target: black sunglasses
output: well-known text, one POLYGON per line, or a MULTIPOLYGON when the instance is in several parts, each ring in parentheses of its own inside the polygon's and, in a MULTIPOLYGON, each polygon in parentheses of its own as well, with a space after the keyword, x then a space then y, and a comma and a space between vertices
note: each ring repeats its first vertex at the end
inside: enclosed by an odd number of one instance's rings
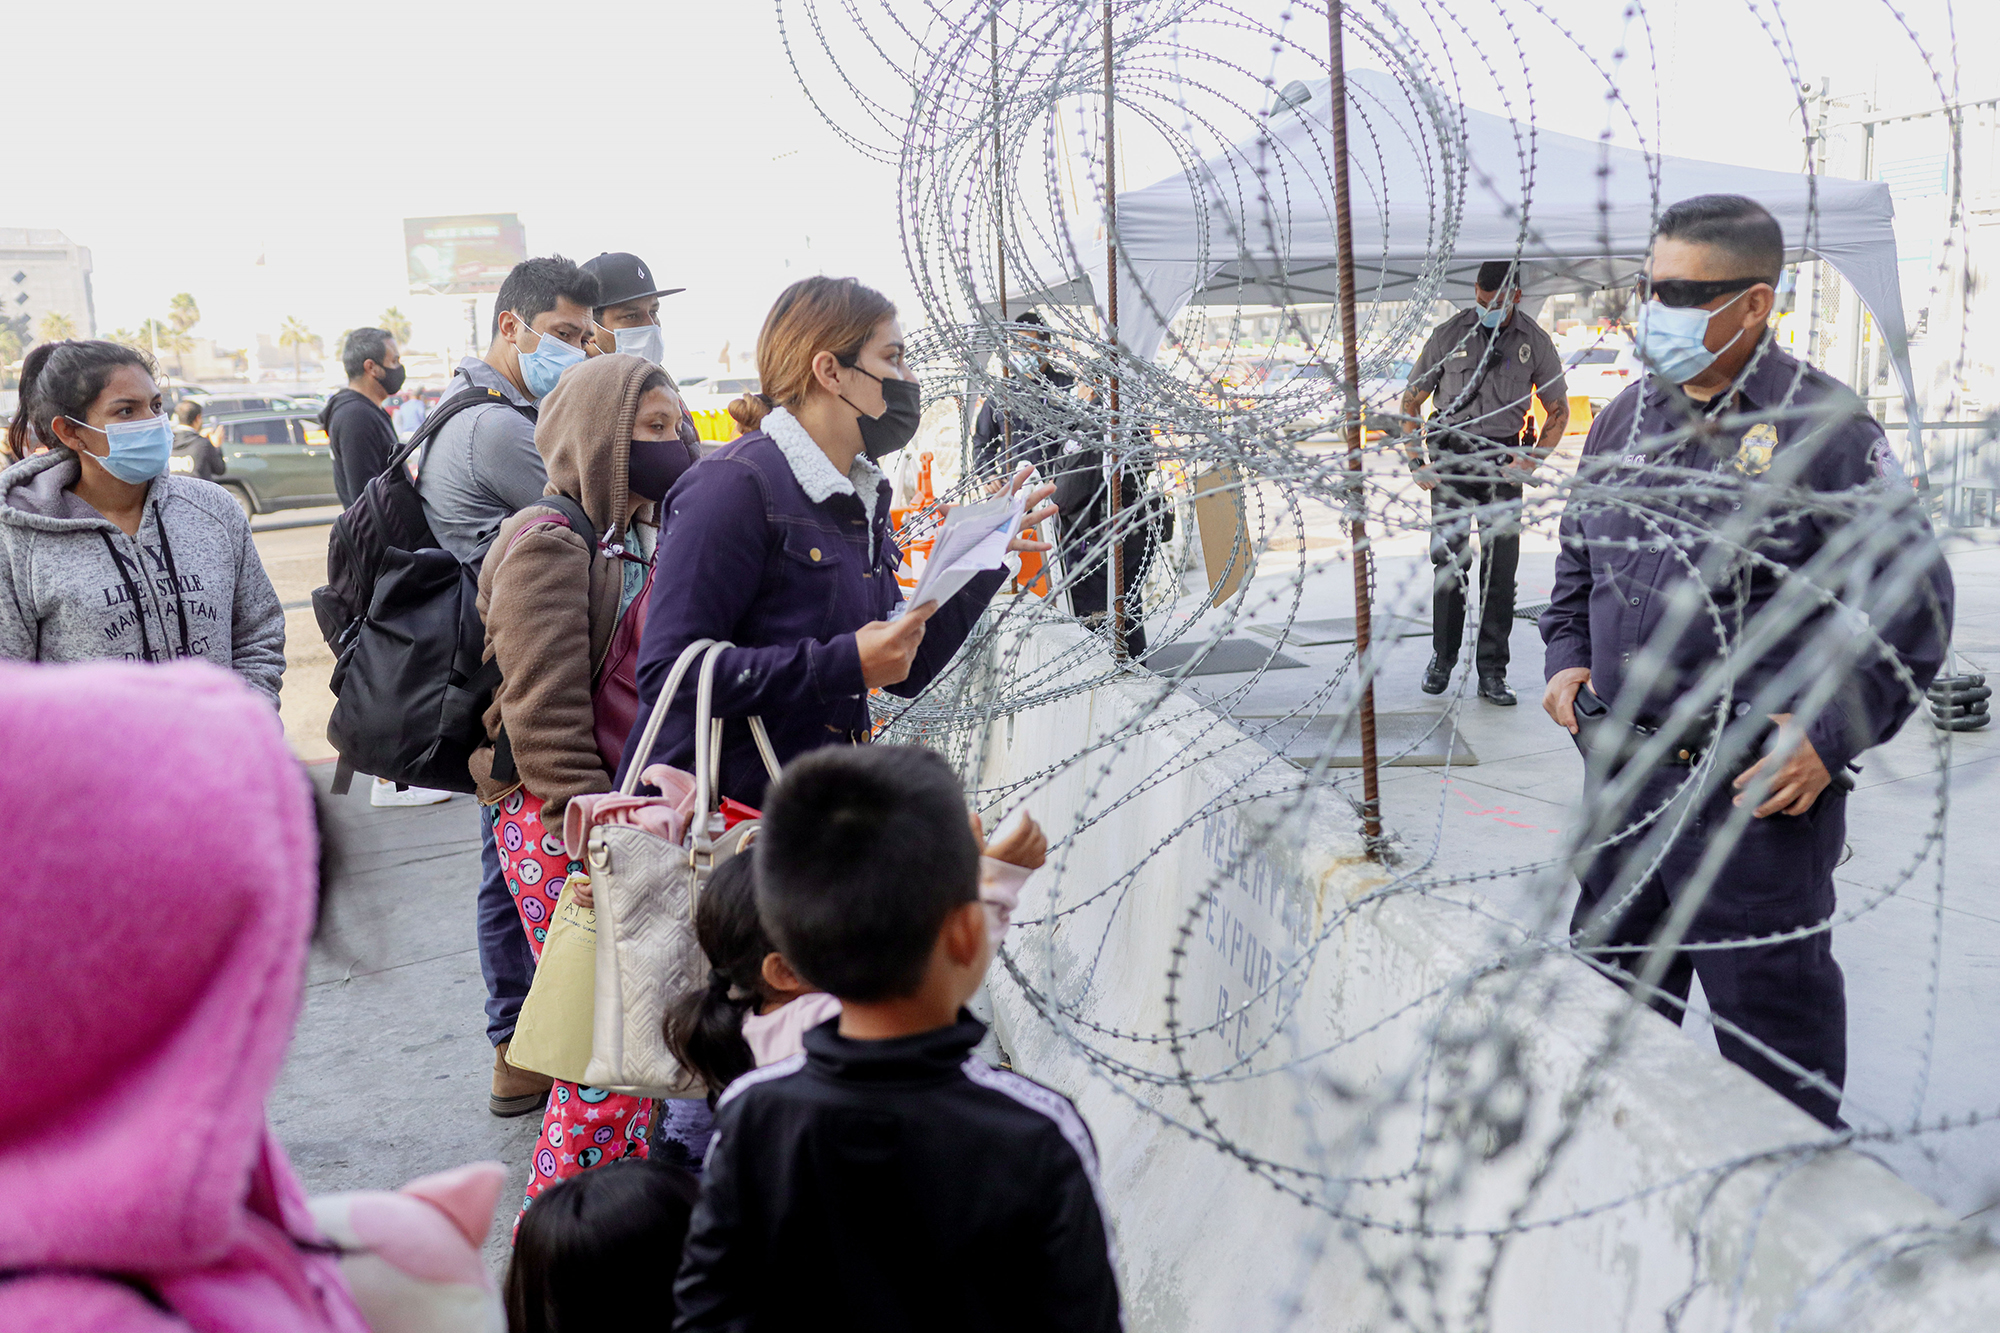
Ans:
POLYGON ((1700 306, 1722 295, 1742 291, 1759 284, 1777 285, 1774 280, 1761 277, 1749 277, 1707 281, 1672 279, 1655 282, 1642 275, 1638 280, 1638 293, 1641 300, 1658 300, 1664 307, 1683 308, 1700 306))

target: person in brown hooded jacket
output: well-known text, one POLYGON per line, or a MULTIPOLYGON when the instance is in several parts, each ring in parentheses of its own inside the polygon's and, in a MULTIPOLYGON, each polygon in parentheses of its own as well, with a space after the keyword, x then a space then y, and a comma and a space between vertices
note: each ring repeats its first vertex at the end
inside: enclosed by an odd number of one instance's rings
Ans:
MULTIPOLYGON (((677 431, 685 409, 669 375, 639 357, 613 353, 571 366, 543 401, 534 438, 549 474, 546 493, 579 503, 595 534, 579 530, 560 505, 531 504, 503 522, 480 568, 478 606, 486 625, 486 656, 500 663, 503 677, 485 719, 489 741, 468 764, 494 832, 504 876, 537 959, 565 881, 583 867, 567 858, 561 835, 563 811, 573 796, 608 791, 638 704, 634 672, 657 541, 658 502, 696 459, 677 431)), ((601 1163, 646 1154, 651 1101, 556 1080, 549 1098, 527 1188, 529 1202, 550 1184, 601 1163)))

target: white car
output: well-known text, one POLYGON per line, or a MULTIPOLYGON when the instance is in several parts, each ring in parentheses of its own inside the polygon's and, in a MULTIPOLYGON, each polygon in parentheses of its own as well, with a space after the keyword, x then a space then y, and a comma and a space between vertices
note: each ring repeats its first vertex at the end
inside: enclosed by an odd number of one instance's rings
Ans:
POLYGON ((726 374, 683 385, 684 402, 690 412, 725 411, 731 402, 747 393, 760 392, 761 382, 756 375, 726 374))
POLYGON ((1628 386, 1643 377, 1644 368, 1631 344, 1621 341, 1600 341, 1577 348, 1564 356, 1564 377, 1568 394, 1587 396, 1593 413, 1600 410, 1628 386))
MULTIPOLYGON (((1277 367, 1246 396, 1269 411, 1274 409, 1291 425, 1332 423, 1341 411, 1340 371, 1323 363, 1308 363, 1297 366, 1277 367)), ((1363 379, 1360 389, 1363 406, 1371 430, 1384 428, 1376 419, 1380 414, 1397 412, 1401 393, 1415 365, 1409 360, 1399 358, 1378 374, 1363 379)))

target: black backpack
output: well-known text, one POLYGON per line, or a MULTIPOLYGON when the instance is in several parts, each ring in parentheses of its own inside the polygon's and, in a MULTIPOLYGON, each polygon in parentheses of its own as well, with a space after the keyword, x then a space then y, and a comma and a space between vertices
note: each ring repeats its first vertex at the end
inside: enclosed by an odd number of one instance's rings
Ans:
POLYGON ((455 415, 472 407, 496 404, 534 415, 494 390, 473 388, 446 399, 334 523, 328 550, 328 584, 313 592, 314 612, 336 662, 329 685, 338 699, 328 722, 327 739, 341 755, 332 791, 344 795, 356 770, 405 785, 471 793, 467 760, 486 739, 482 717, 501 675, 497 663, 482 663, 485 633, 476 605, 478 572, 437 543, 405 463, 455 415))

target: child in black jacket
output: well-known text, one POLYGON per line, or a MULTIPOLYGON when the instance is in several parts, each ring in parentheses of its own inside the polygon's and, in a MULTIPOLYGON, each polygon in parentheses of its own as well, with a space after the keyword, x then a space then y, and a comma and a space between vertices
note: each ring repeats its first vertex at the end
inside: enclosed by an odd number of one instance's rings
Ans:
POLYGON ((807 1032, 804 1053, 738 1078, 718 1102, 715 1137, 676 1286, 677 1330, 1051 1330, 1110 1330, 1122 1327, 1118 1293, 1091 1135, 1068 1099, 1024 1077, 988 1066, 971 1052, 986 1030, 961 1007, 981 983, 992 955, 986 912, 977 898, 978 854, 958 780, 940 756, 918 747, 872 746, 823 748, 796 759, 769 792, 757 847, 757 907, 774 942, 797 971, 842 1000, 841 1016, 807 1032))

